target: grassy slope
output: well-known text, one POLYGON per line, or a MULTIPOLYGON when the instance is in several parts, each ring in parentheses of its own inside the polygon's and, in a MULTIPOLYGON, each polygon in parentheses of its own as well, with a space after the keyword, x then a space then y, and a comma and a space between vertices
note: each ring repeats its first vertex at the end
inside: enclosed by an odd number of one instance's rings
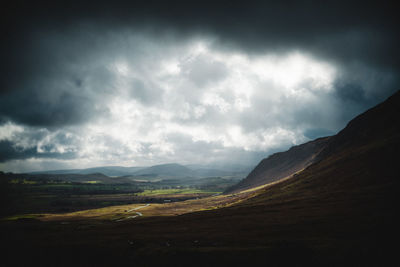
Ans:
POLYGON ((324 147, 330 138, 328 137, 324 137, 296 146, 291 147, 288 151, 276 153, 262 160, 248 175, 248 176, 237 184, 233 186, 226 191, 228 193, 235 193, 270 183, 292 175, 300 171, 314 162, 316 156, 324 147))

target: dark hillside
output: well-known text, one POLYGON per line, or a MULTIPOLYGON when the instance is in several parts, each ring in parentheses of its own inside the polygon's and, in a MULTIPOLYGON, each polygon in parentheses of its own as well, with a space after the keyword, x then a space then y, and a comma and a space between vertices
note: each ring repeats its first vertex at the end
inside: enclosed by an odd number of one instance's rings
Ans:
POLYGON ((325 149, 319 154, 318 159, 322 159, 339 151, 345 148, 358 147, 371 144, 369 143, 385 142, 392 138, 398 139, 400 127, 399 121, 400 109, 400 91, 399 91, 390 97, 385 101, 370 109, 364 113, 351 120, 345 128, 332 138, 329 141, 325 149))
POLYGON ((259 186, 273 182, 291 175, 303 169, 313 163, 317 154, 322 150, 329 139, 329 137, 324 137, 290 148, 289 151, 276 153, 262 160, 247 177, 236 185, 227 190, 226 193, 232 193, 241 191, 259 186))

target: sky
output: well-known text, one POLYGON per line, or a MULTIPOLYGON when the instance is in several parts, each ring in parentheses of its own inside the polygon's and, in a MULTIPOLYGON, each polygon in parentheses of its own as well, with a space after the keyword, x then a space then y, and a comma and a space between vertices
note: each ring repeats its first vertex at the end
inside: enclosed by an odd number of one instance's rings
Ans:
POLYGON ((382 101, 399 89, 399 38, 395 9, 390 2, 322 1, 61 1, 57 3, 14 1, 14 5, 7 8, 1 24, 4 40, 0 46, 0 170, 17 172, 102 166, 146 166, 165 163, 198 164, 230 164, 255 165, 268 155, 317 138, 337 133, 355 116, 382 101))

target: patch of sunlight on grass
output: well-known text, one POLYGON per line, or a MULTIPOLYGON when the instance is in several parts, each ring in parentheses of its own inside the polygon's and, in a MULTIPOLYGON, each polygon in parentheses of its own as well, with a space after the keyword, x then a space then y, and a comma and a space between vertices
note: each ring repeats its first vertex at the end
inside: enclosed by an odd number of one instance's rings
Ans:
POLYGON ((293 174, 280 179, 276 181, 255 187, 238 192, 240 193, 244 193, 258 191, 260 189, 272 186, 273 185, 281 183, 289 179, 294 177, 294 175, 296 175, 302 172, 305 169, 301 169, 293 174))
POLYGON ((37 181, 33 181, 24 179, 13 179, 9 182, 12 184, 37 184, 37 181))

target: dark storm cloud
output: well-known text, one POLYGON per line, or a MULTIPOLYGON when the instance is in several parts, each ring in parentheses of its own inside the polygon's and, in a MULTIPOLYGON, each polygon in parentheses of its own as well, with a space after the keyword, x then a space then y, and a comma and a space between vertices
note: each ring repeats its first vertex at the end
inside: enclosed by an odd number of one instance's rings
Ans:
POLYGON ((26 40, 23 44, 16 44, 15 51, 4 51, 11 62, 8 66, 3 67, 7 70, 2 78, 3 84, 0 102, 0 117, 28 125, 41 126, 60 126, 80 123, 92 118, 92 114, 106 114, 107 110, 101 105, 95 105, 95 101, 100 92, 112 89, 113 77, 105 67, 95 67, 89 68, 85 65, 79 65, 80 62, 93 61, 92 54, 88 53, 93 47, 88 39, 84 42, 80 42, 79 38, 58 34, 41 33, 26 40))
MULTIPOLYGON (((196 32, 209 32, 221 37, 220 41, 254 49, 260 49, 271 48, 279 50, 290 48, 305 48, 310 49, 345 60, 364 60, 370 62, 381 63, 388 66, 398 66, 398 60, 392 53, 398 46, 399 42, 396 29, 397 15, 393 3, 386 1, 250 1, 244 3, 240 1, 122 1, 80 1, 78 5, 72 1, 64 4, 49 5, 34 3, 21 4, 9 12, 9 21, 17 28, 15 33, 10 36, 19 46, 26 36, 21 36, 21 32, 26 34, 34 30, 39 31, 49 29, 61 32, 68 26, 77 25, 81 22, 94 22, 105 28, 122 27, 137 27, 143 29, 149 29, 156 32, 160 29, 175 30, 187 35, 196 32)), ((15 30, 7 27, 11 33, 15 30)))
POLYGON ((92 114, 106 113, 106 110, 94 107, 92 100, 83 95, 81 96, 76 95, 68 91, 62 92, 54 99, 46 99, 46 92, 43 90, 36 91, 27 90, 21 91, 15 90, 3 95, 0 101, 0 112, 4 118, 2 119, 10 119, 17 122, 30 125, 39 126, 59 126, 79 123, 85 121, 90 118, 92 114))
POLYGON ((147 24, 175 29, 189 34, 195 31, 201 31, 210 32, 221 38, 222 42, 231 42, 247 48, 266 49, 306 48, 344 60, 361 60, 372 63, 398 67, 399 61, 392 55, 399 43, 396 27, 397 15, 393 4, 385 1, 251 1, 244 3, 240 1, 154 1, 137 3, 133 4, 128 2, 121 4, 117 2, 111 6, 107 4, 99 4, 97 8, 90 4, 83 6, 80 12, 73 11, 78 15, 72 15, 69 19, 79 18, 109 21, 124 25, 135 24, 147 24))

